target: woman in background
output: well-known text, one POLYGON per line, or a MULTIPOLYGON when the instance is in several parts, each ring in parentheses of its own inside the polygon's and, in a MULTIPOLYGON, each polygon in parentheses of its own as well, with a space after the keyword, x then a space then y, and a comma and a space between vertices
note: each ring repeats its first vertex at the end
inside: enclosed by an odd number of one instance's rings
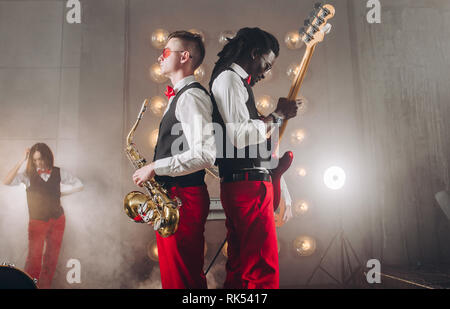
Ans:
POLYGON ((61 185, 66 185, 70 186, 70 190, 62 193, 65 195, 82 190, 83 186, 80 180, 65 170, 54 166, 54 159, 53 154, 49 147, 43 143, 38 143, 25 151, 24 157, 18 162, 5 178, 3 182, 6 185, 18 185, 23 183, 26 187, 29 216, 28 237, 29 241, 28 254, 25 267, 25 271, 32 277, 38 279, 38 284, 39 288, 50 288, 51 284, 56 268, 65 226, 65 215, 60 201, 61 193, 61 185), (26 168, 24 173, 17 173, 25 161, 27 162, 26 168), (43 251, 45 242, 45 254, 43 251))

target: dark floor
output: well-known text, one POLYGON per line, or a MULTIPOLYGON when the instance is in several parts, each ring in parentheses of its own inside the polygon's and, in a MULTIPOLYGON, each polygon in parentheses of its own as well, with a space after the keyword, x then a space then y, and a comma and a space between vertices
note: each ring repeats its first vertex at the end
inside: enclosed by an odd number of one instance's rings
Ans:
POLYGON ((333 284, 313 286, 315 285, 305 286, 292 286, 280 287, 286 289, 450 289, 450 265, 443 265, 435 267, 418 267, 414 268, 396 267, 383 267, 381 274, 381 283, 377 284, 370 284, 365 280, 365 276, 362 272, 355 277, 355 281, 346 285, 333 284))

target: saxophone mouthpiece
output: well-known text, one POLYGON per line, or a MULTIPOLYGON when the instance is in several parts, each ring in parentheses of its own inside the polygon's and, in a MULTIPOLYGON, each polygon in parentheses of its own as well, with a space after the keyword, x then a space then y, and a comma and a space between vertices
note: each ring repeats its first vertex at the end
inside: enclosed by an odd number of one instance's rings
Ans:
POLYGON ((148 99, 145 99, 143 103, 139 114, 141 115, 145 112, 148 105, 148 99))

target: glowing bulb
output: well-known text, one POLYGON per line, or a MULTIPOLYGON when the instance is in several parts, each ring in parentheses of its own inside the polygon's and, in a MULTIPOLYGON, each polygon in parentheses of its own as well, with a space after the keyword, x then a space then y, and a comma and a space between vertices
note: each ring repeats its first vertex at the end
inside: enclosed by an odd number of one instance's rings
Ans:
POLYGON ((303 201, 297 201, 294 205, 294 215, 298 217, 303 215, 309 210, 309 206, 307 202, 303 201))
POLYGON ((294 253, 298 256, 309 256, 313 254, 315 252, 316 248, 316 242, 314 238, 307 236, 299 236, 293 241, 293 245, 294 253))
POLYGON ((226 31, 221 32, 219 36, 219 43, 222 45, 226 45, 228 42, 227 38, 231 39, 235 37, 236 33, 235 32, 226 30, 226 31))
POLYGON ((309 105, 309 101, 306 97, 302 96, 298 97, 301 99, 302 99, 302 103, 298 108, 298 115, 302 115, 306 113, 309 105))
POLYGON ((158 256, 158 251, 157 244, 156 240, 154 240, 148 244, 147 249, 147 254, 150 259, 156 262, 158 262, 159 261, 158 256))
POLYGON ((294 144, 299 144, 305 139, 306 135, 304 130, 300 129, 296 130, 291 134, 291 142, 294 144))
POLYGON ((163 49, 167 42, 168 36, 169 36, 169 32, 163 29, 156 29, 152 34, 151 38, 151 42, 154 47, 158 49, 163 49))
POLYGON ((160 63, 155 63, 150 67, 149 72, 150 76, 152 80, 158 83, 164 83, 167 79, 161 72, 161 68, 159 64, 160 63))
POLYGON ((300 71, 300 67, 301 67, 299 63, 293 63, 289 65, 287 70, 286 73, 288 77, 292 80, 294 80, 299 73, 300 71))
POLYGON ((297 49, 301 47, 303 42, 300 35, 298 31, 289 31, 285 36, 285 42, 286 46, 290 49, 297 49))
POLYGON ((274 108, 274 103, 273 98, 267 95, 263 95, 259 97, 258 97, 256 101, 256 107, 259 113, 263 115, 266 115, 270 113, 274 108))
POLYGON ((158 116, 162 116, 166 107, 168 102, 164 98, 159 96, 156 96, 152 98, 150 102, 150 109, 154 114, 158 116))
POLYGON ((301 249, 305 251, 310 249, 311 247, 311 245, 309 241, 304 241, 301 246, 301 249))
POLYGON ((337 190, 342 188, 344 186, 346 178, 346 175, 343 169, 339 167, 335 166, 334 166, 327 169, 324 174, 324 182, 327 187, 333 190, 337 190))
POLYGON ((303 177, 305 177, 307 174, 307 172, 305 168, 301 167, 297 167, 296 170, 297 175, 303 177))
POLYGON ((204 79, 205 75, 206 74, 205 69, 203 65, 200 65, 194 72, 194 74, 196 81, 200 82, 204 79))
POLYGON ((156 129, 152 131, 150 135, 150 139, 149 141, 152 148, 155 148, 156 145, 158 140, 159 131, 160 130, 156 129))
POLYGON ((192 32, 191 33, 199 35, 201 37, 203 44, 205 41, 205 36, 203 32, 197 29, 192 29, 188 30, 188 32, 192 32))

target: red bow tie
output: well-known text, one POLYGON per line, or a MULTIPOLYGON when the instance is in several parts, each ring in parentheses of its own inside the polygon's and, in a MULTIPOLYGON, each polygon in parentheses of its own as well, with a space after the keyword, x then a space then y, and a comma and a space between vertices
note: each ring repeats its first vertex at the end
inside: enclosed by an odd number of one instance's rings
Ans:
POLYGON ((49 169, 38 169, 37 172, 39 175, 44 174, 50 174, 51 172, 51 170, 49 169))
POLYGON ((251 80, 251 75, 249 75, 247 81, 247 82, 250 86, 251 80))
POLYGON ((173 95, 174 96, 175 96, 175 92, 173 88, 172 87, 168 85, 167 87, 167 91, 166 89, 165 94, 170 101, 170 99, 173 95))

